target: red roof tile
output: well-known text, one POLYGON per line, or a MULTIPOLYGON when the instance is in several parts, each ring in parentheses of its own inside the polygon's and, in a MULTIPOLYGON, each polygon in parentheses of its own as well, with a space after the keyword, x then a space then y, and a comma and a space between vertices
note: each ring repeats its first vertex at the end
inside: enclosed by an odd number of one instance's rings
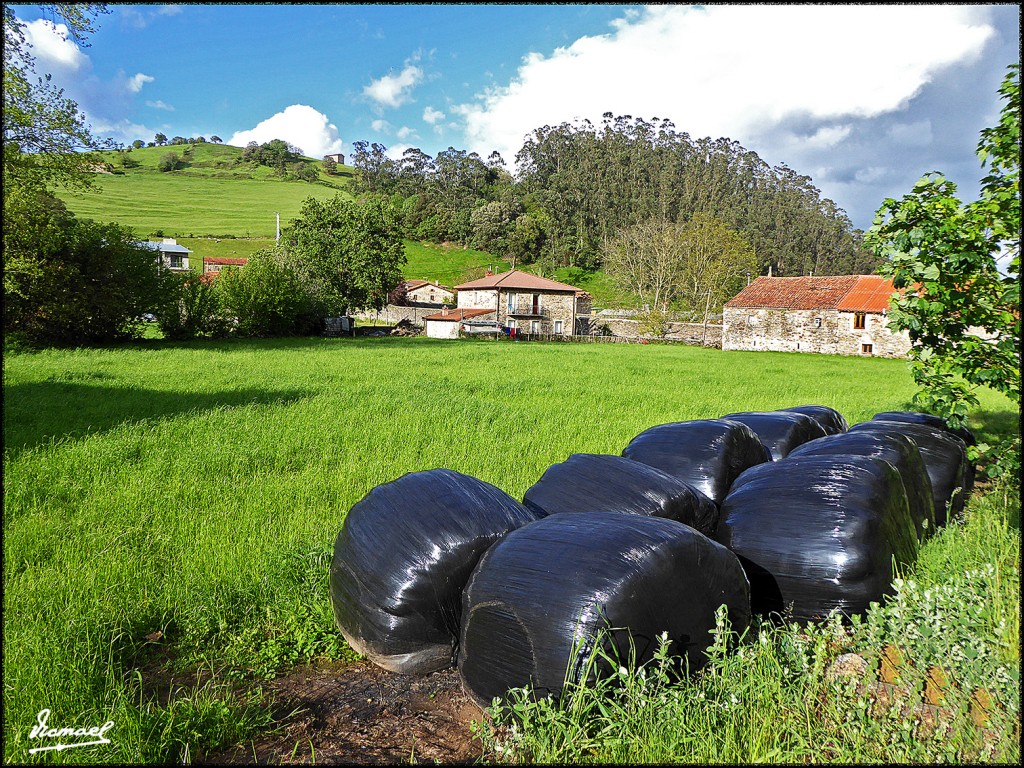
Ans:
POLYGON ((501 288, 556 291, 570 291, 575 293, 581 289, 575 287, 514 269, 497 275, 488 276, 456 286, 454 290, 492 289, 501 288))
POLYGON ((725 307, 803 309, 835 309, 856 283, 858 276, 806 277, 772 277, 760 276, 725 304, 725 307))
POLYGON ((863 275, 857 277, 857 281, 851 290, 838 304, 837 309, 844 311, 850 311, 878 313, 888 310, 890 299, 895 290, 892 280, 875 275, 863 275))
POLYGON ((241 266, 247 264, 248 258, 216 257, 204 257, 203 262, 206 264, 211 264, 228 265, 241 266))
POLYGON ((441 312, 425 316, 424 320, 460 322, 464 320, 494 313, 494 309, 470 308, 444 310, 441 312))

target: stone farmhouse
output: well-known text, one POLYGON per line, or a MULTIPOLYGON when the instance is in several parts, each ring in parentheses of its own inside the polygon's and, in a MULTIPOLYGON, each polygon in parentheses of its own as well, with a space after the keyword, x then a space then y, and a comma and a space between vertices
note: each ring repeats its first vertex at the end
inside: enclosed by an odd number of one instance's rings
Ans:
POLYGON ((399 287, 405 291, 406 301, 417 304, 428 304, 437 305, 455 303, 455 293, 444 286, 423 280, 415 279, 404 282, 399 287))
POLYGON ((889 301, 895 291, 892 281, 874 274, 824 277, 758 277, 723 306, 722 350, 764 350, 889 357, 905 357, 910 349, 909 335, 905 332, 894 333, 887 328, 889 301))
POLYGON ((158 263, 171 271, 183 272, 189 270, 189 262, 188 255, 193 252, 189 249, 176 243, 175 238, 165 238, 160 242, 138 241, 137 245, 156 251, 158 263))
POLYGON ((497 275, 489 273, 485 277, 456 286, 459 309, 484 309, 494 313, 494 320, 498 325, 520 333, 567 335, 579 333, 582 326, 581 317, 589 317, 591 298, 588 293, 576 287, 513 269, 497 275))
POLYGON ((231 266, 241 267, 248 263, 248 259, 243 257, 236 258, 228 257, 205 257, 203 260, 203 274, 210 273, 215 274, 220 272, 224 267, 231 266))

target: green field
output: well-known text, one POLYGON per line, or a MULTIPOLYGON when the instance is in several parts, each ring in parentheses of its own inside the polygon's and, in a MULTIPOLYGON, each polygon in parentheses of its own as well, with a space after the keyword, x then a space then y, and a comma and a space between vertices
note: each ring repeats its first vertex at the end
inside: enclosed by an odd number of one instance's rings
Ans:
MULTIPOLYGON (((346 657, 329 608, 327 574, 334 538, 348 509, 374 486, 413 471, 442 466, 477 477, 519 498, 549 465, 575 452, 618 453, 636 433, 658 423, 809 403, 834 406, 854 424, 882 410, 904 408, 914 390, 904 361, 773 353, 724 352, 690 347, 320 338, 170 344, 156 341, 118 348, 7 354, 4 369, 4 762, 27 760, 27 734, 40 708, 51 708, 54 721, 117 722, 114 745, 52 759, 149 762, 179 760, 186 751, 233 744, 267 718, 263 710, 239 706, 228 685, 252 686, 282 665, 320 656, 346 657), (206 670, 206 677, 167 702, 153 697, 170 671, 206 670), (163 631, 159 644, 145 638, 163 631)), ((970 422, 984 439, 1017 429, 1015 405, 989 392, 970 422)))

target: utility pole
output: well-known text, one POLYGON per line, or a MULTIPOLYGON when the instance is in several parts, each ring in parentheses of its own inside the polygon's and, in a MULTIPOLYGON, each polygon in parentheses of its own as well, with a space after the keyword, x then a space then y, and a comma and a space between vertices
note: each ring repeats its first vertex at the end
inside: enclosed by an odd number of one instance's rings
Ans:
POLYGON ((280 238, 280 213, 277 211, 276 216, 277 225, 276 223, 276 241, 279 242, 280 238))

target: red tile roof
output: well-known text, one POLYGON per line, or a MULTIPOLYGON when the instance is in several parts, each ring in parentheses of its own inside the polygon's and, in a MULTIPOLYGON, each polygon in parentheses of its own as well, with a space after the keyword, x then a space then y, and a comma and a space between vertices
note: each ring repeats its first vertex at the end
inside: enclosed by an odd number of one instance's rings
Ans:
POLYGON ((204 257, 203 262, 206 264, 213 264, 239 266, 247 264, 248 258, 216 257, 204 257))
POLYGON ((514 269, 501 274, 488 276, 456 286, 454 290, 492 289, 501 288, 571 292, 576 293, 582 289, 514 269))
POLYGON ((851 290, 838 304, 837 309, 844 311, 852 311, 878 313, 888 310, 891 296, 896 290, 891 279, 887 279, 876 275, 863 275, 857 277, 857 281, 851 290))
POLYGON ((856 283, 857 276, 813 277, 770 277, 760 276, 725 304, 726 307, 804 309, 834 309, 856 283))
POLYGON ((444 310, 441 312, 425 316, 424 320, 460 322, 464 320, 494 313, 494 309, 470 308, 444 310))

